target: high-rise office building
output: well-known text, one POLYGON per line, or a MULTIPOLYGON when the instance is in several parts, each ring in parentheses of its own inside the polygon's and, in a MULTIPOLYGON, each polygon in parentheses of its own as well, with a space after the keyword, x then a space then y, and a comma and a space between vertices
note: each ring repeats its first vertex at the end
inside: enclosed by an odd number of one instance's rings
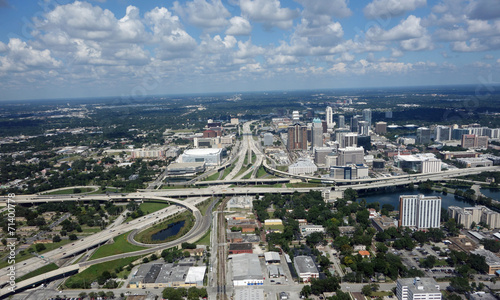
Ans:
POLYGON ((452 131, 450 127, 446 126, 441 126, 441 125, 436 127, 436 135, 435 140, 438 141, 446 141, 451 140, 452 135, 452 131))
POLYGON ((361 147, 348 147, 344 148, 339 148, 338 151, 338 166, 344 166, 352 164, 356 165, 365 163, 364 162, 364 149, 361 147))
POLYGON ((455 140, 461 140, 463 135, 468 134, 469 134, 469 129, 463 128, 457 128, 452 130, 452 139, 455 140))
POLYGON ((372 122, 372 113, 371 109, 363 109, 362 113, 363 119, 364 121, 368 122, 369 126, 371 126, 372 122))
POLYGON ((400 212, 399 221, 399 226, 408 227, 416 227, 417 229, 438 228, 440 227, 441 208, 441 198, 433 196, 429 197, 419 194, 421 195, 401 195, 399 207, 400 212))
POLYGON ((289 151, 296 150, 307 150, 307 127, 299 124, 294 124, 296 125, 289 126, 288 129, 288 136, 287 147, 289 151))
POLYGON ((326 109, 326 120, 327 126, 328 128, 332 128, 334 127, 333 116, 333 110, 329 105, 326 109))
POLYGON ((338 117, 339 123, 338 127, 340 128, 344 128, 345 126, 345 117, 343 115, 339 115, 338 117))
POLYGON ((313 148, 316 147, 322 147, 323 145, 323 129, 322 124, 320 119, 316 118, 314 120, 313 118, 312 129, 312 143, 311 143, 313 148))
POLYGON ((368 122, 366 121, 358 121, 358 134, 361 136, 369 136, 370 130, 369 131, 370 126, 368 122))
POLYGON ((417 129, 416 142, 418 144, 426 144, 430 143, 431 139, 431 130, 428 128, 424 127, 420 127, 417 129))
POLYGON ((299 111, 293 111, 292 114, 292 120, 294 123, 298 123, 300 120, 300 116, 299 111))
POLYGON ((361 115, 356 115, 351 118, 351 131, 354 132, 358 132, 358 122, 363 120, 361 115))
POLYGON ((461 146, 462 148, 471 149, 469 148, 482 149, 486 149, 488 146, 488 137, 486 136, 479 136, 472 134, 464 134, 466 135, 462 135, 461 146))
POLYGON ((358 138, 358 134, 354 133, 345 133, 347 134, 343 135, 342 141, 340 142, 340 146, 341 148, 352 147, 356 147, 358 142, 357 143, 358 138))
POLYGON ((385 122, 376 122, 375 129, 375 133, 379 134, 383 134, 387 133, 387 123, 385 122))

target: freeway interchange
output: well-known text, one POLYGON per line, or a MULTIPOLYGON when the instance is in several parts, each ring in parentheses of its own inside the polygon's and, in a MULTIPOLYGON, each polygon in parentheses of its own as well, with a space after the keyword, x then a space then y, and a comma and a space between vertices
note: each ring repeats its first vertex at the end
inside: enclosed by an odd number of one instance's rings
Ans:
MULTIPOLYGON (((205 201, 210 197, 223 197, 241 195, 260 195, 267 193, 291 194, 295 192, 307 192, 311 190, 337 190, 342 191, 348 188, 357 190, 409 184, 422 182, 428 180, 444 180, 455 177, 481 173, 487 171, 498 171, 500 167, 496 166, 453 170, 449 170, 437 173, 417 174, 377 178, 359 179, 354 181, 344 180, 322 180, 323 186, 303 188, 273 187, 262 187, 257 184, 271 182, 289 182, 290 177, 306 181, 322 179, 316 177, 296 175, 274 169, 267 164, 265 155, 260 151, 251 134, 250 127, 251 121, 243 125, 243 140, 237 155, 230 160, 229 164, 235 164, 233 169, 224 180, 198 182, 206 187, 201 187, 170 189, 148 189, 132 193, 85 195, 17 195, 14 200, 19 204, 30 204, 65 201, 116 201, 149 200, 166 201, 174 205, 123 224, 119 224, 95 234, 53 250, 44 254, 44 258, 34 257, 16 264, 16 277, 18 278, 51 262, 56 262, 69 257, 80 255, 87 250, 103 244, 121 234, 128 232, 141 230, 172 216, 186 209, 192 212, 195 218, 195 223, 192 229, 185 235, 175 241, 162 244, 148 245, 139 243, 130 238, 130 242, 148 249, 116 255, 66 266, 21 282, 17 282, 17 290, 29 287, 51 278, 81 270, 91 265, 122 258, 152 253, 159 250, 179 245, 183 242, 194 242, 200 238, 214 225, 211 212, 216 204, 216 199, 212 202, 204 217, 195 205, 205 201), (269 172, 285 177, 276 179, 255 179, 257 171, 261 165, 269 172), (255 153, 256 160, 252 167, 239 175, 245 156, 251 157, 251 152, 255 153), (228 186, 232 182, 241 183, 252 183, 258 185, 252 186, 228 186), (241 179, 250 173, 250 179, 241 179)), ((0 272, 0 282, 7 282, 9 278, 9 268, 2 268, 0 272)), ((0 297, 10 294, 9 290, 3 288, 0 292, 0 297)), ((158 185, 155 180, 154 188, 158 185)))

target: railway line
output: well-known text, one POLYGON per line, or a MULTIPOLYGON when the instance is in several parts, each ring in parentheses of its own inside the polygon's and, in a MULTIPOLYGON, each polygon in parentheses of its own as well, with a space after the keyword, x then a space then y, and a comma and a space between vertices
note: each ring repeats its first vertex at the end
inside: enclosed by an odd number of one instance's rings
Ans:
POLYGON ((222 203, 219 205, 218 210, 217 226, 218 230, 217 241, 218 269, 217 274, 217 300, 226 300, 228 299, 226 291, 226 280, 227 266, 226 237, 225 220, 224 213, 224 209, 228 201, 227 199, 223 199, 222 203))

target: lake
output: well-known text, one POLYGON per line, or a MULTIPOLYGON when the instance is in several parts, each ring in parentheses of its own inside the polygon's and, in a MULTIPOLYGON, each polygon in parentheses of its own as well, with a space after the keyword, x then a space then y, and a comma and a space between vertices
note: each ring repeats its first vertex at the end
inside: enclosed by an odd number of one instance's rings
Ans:
POLYGON ((500 201, 500 190, 498 189, 493 189, 481 188, 480 190, 483 195, 490 198, 494 200, 500 201))
MULTIPOLYGON (((390 204, 394 206, 398 211, 399 207, 399 195, 412 195, 423 194, 426 196, 438 196, 442 198, 441 206, 446 209, 450 206, 466 207, 470 207, 471 205, 465 202, 455 199, 454 195, 452 194, 443 195, 442 193, 433 191, 427 192, 423 192, 416 190, 411 191, 402 189, 402 190, 383 193, 377 194, 372 194, 358 197, 358 201, 363 198, 366 199, 367 203, 379 202, 381 207, 384 204, 390 204)), ((500 196, 500 193, 497 195, 500 196)))
POLYGON ((172 236, 174 236, 179 233, 180 229, 184 226, 185 222, 184 219, 183 221, 179 221, 168 225, 168 227, 152 235, 151 238, 152 241, 162 241, 172 236))

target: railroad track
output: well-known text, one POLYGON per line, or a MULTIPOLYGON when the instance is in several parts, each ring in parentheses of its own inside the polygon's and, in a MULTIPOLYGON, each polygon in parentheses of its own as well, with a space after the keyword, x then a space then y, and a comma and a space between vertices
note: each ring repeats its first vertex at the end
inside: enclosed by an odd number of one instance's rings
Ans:
POLYGON ((225 224, 224 209, 228 200, 224 198, 222 202, 218 208, 218 216, 217 223, 218 232, 217 239, 218 249, 217 253, 218 257, 217 290, 217 299, 222 300, 227 300, 228 298, 226 292, 226 277, 227 267, 226 260, 227 262, 226 241, 226 233, 225 224))

